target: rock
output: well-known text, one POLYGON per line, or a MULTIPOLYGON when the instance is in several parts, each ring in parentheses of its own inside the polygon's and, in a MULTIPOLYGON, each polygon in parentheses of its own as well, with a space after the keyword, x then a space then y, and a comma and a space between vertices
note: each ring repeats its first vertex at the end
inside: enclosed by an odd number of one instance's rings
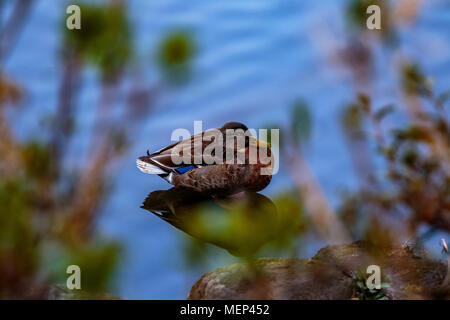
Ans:
POLYGON ((366 299, 425 299, 449 297, 450 288, 440 286, 447 273, 447 267, 444 263, 429 259, 423 251, 417 252, 409 247, 395 248, 375 248, 364 242, 355 242, 350 244, 330 246, 321 249, 312 259, 284 258, 259 258, 250 263, 236 264, 220 268, 205 274, 195 283, 190 292, 188 298, 192 300, 203 299, 349 299, 353 298, 366 299), (366 273, 368 265, 379 265, 381 272, 382 282, 386 284, 384 288, 373 291, 366 287, 366 273))

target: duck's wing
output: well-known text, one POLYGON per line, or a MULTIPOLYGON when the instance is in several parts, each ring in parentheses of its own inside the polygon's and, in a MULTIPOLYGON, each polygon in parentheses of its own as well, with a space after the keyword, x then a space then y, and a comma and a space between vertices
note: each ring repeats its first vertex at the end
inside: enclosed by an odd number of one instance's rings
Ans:
POLYGON ((217 165, 210 165, 194 169, 182 175, 173 176, 173 185, 190 189, 201 193, 230 194, 241 191, 245 188, 241 183, 248 175, 249 168, 246 166, 221 164, 217 165))
POLYGON ((209 130, 174 143, 146 156, 139 157, 137 160, 137 165, 139 169, 145 173, 163 175, 167 175, 171 173, 175 173, 182 174, 190 170, 198 167, 208 165, 206 164, 202 155, 207 146, 211 144, 215 139, 214 135, 217 129, 209 130), (178 161, 174 161, 174 154, 179 156, 178 161))
POLYGON ((189 137, 189 138, 178 141, 171 144, 148 155, 151 156, 155 156, 165 154, 171 154, 175 148, 182 149, 190 150, 190 154, 194 157, 194 155, 199 154, 204 151, 205 148, 215 140, 215 134, 220 132, 219 129, 212 129, 206 131, 189 137), (202 148, 195 148, 196 144, 200 144, 202 148))

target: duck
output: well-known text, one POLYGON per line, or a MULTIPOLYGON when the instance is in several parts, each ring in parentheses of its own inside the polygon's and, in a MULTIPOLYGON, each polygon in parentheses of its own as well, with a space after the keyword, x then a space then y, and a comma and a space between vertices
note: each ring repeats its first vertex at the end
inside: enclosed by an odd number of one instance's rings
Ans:
POLYGON ((159 176, 174 186, 191 190, 207 195, 224 196, 238 194, 244 192, 259 192, 268 186, 272 179, 273 158, 269 143, 259 140, 250 133, 247 126, 239 122, 226 122, 222 127, 208 130, 171 144, 152 153, 147 150, 147 154, 139 157, 136 161, 137 168, 144 173, 159 176))

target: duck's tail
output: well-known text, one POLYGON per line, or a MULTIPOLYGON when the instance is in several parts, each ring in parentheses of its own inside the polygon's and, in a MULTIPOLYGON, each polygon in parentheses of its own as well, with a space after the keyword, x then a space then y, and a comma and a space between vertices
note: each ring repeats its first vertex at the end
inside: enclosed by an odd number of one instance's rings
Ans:
POLYGON ((139 170, 145 173, 158 175, 173 185, 173 176, 177 175, 181 175, 187 172, 201 166, 193 165, 174 165, 171 159, 171 154, 161 154, 158 152, 151 154, 147 151, 147 156, 143 156, 139 157, 136 161, 137 166, 139 170))
POLYGON ((150 174, 155 174, 159 175, 171 173, 162 167, 152 161, 148 156, 141 157, 136 160, 136 164, 139 170, 145 173, 150 174))
POLYGON ((153 174, 157 175, 161 177, 171 184, 173 184, 172 178, 174 174, 178 174, 178 172, 173 168, 164 163, 168 156, 158 156, 158 153, 150 154, 147 150, 147 156, 142 156, 137 159, 136 162, 138 169, 143 172, 149 174, 153 174))

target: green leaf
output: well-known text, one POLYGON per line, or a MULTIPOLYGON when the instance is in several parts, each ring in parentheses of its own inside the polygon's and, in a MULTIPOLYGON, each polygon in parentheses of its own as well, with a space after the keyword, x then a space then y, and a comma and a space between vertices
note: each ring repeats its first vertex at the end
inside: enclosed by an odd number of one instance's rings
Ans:
POLYGON ((158 46, 157 53, 157 61, 166 79, 175 84, 184 83, 189 77, 192 61, 197 51, 193 36, 187 31, 180 30, 178 31, 172 31, 164 37, 158 46))
POLYGON ((294 104, 292 114, 292 118, 291 127, 295 138, 301 141, 303 140, 307 140, 310 138, 312 127, 312 121, 310 111, 307 103, 302 99, 298 99, 294 104))
POLYGON ((127 16, 125 7, 116 3, 106 5, 87 3, 82 3, 80 7, 82 14, 82 26, 80 30, 68 30, 64 23, 64 40, 66 49, 74 51, 85 61, 100 70, 103 78, 113 77, 119 71, 125 67, 129 62, 133 54, 132 34, 129 20, 127 16))
POLYGON ((393 112, 394 112, 395 109, 393 105, 386 105, 381 108, 374 113, 374 116, 377 121, 380 121, 393 112))

